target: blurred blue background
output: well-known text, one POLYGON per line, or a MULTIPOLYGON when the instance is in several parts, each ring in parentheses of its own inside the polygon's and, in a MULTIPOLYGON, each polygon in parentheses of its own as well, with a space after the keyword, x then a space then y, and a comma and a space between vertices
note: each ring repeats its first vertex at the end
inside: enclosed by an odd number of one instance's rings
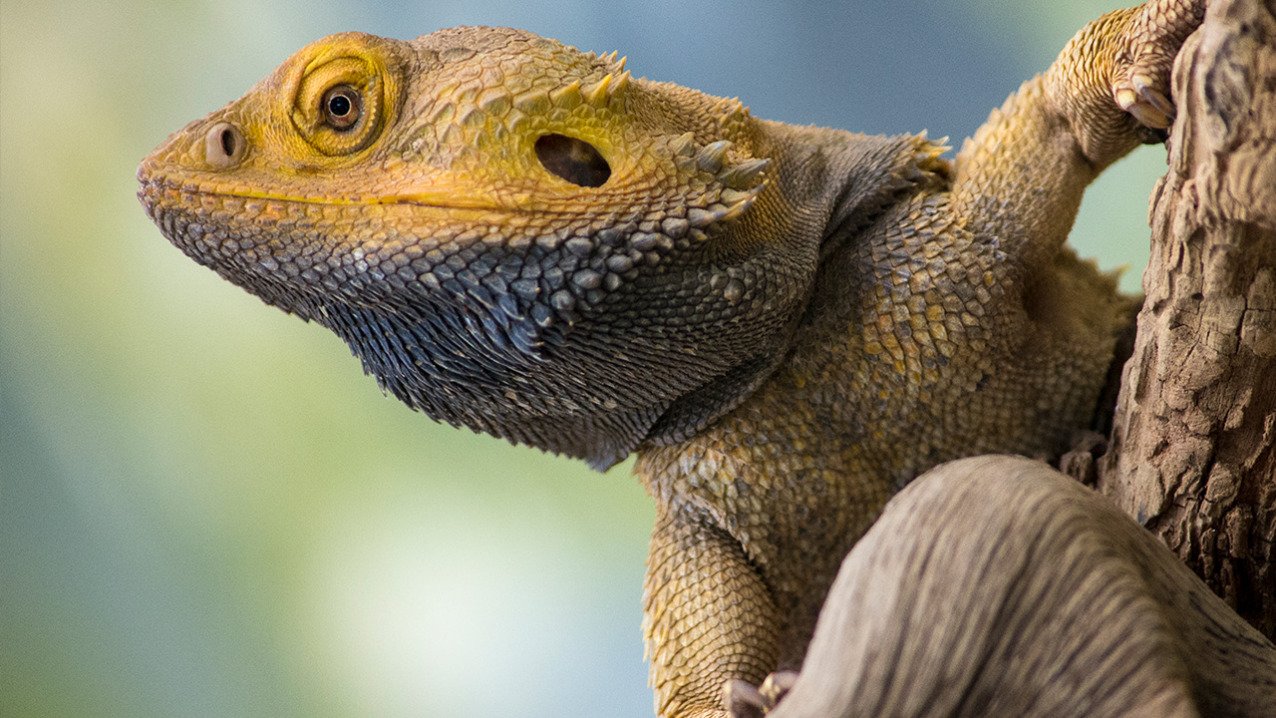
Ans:
MULTIPOLYGON (((407 38, 456 24, 517 25, 593 51, 621 50, 634 73, 741 99, 760 117, 873 132, 929 131, 959 144, 1020 81, 1045 68, 1070 35, 1112 2, 1025 3, 1014 0, 857 2, 533 2, 454 0, 415 3, 243 0, 172 2, 5 0, 0 6, 0 612, 0 714, 7 716, 210 716, 650 716, 639 628, 641 576, 653 510, 626 464, 600 476, 568 461, 437 425, 383 397, 334 336, 269 308, 186 259, 149 224, 135 200, 134 167, 167 133, 237 97, 296 49, 325 34, 351 29, 407 38)), ((1148 147, 1113 170, 1088 197, 1073 243, 1108 267, 1131 264, 1124 286, 1135 290, 1146 250, 1145 199, 1165 163, 1163 149, 1148 147)))

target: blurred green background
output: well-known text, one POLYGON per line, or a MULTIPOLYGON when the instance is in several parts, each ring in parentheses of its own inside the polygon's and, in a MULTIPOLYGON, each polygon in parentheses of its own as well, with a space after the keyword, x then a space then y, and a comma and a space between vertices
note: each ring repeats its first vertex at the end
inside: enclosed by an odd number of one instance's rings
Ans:
MULTIPOLYGON (((353 29, 406 38, 456 24, 513 24, 595 51, 621 50, 634 73, 743 99, 758 116, 874 132, 929 131, 959 143, 1021 80, 1044 68, 1076 29, 1114 4, 994 0, 867 3, 438 1, 418 3, 244 0, 98 3, 4 0, 0 5, 0 668, 0 714, 7 716, 650 716, 639 628, 641 579, 652 508, 625 465, 600 476, 575 463, 437 425, 383 397, 336 338, 267 307, 186 259, 149 224, 135 200, 134 167, 167 133, 235 98, 292 52, 324 34, 353 29)), ((1149 147, 1113 170, 1091 194, 1075 235, 1083 253, 1136 268, 1124 281, 1133 290, 1146 252, 1145 198, 1165 163, 1162 149, 1149 147)))

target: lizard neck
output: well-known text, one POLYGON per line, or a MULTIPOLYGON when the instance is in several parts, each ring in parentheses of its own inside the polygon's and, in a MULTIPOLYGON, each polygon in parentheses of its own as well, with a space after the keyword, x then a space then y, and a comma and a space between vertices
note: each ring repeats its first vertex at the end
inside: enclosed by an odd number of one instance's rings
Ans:
MULTIPOLYGON (((730 535, 764 576, 783 620, 781 666, 799 666, 823 596, 841 559, 895 489, 893 474, 908 470, 874 448, 879 440, 872 417, 883 387, 866 358, 864 302, 873 302, 873 273, 862 268, 884 227, 896 225, 932 190, 946 185, 948 167, 938 156, 943 149, 917 137, 880 138, 806 128, 788 128, 790 143, 803 149, 786 157, 793 165, 838 179, 826 185, 816 270, 803 298, 804 307, 787 332, 784 347, 752 378, 747 391, 733 398, 706 428, 685 440, 642 447, 636 469, 662 515, 680 515, 682 520, 715 527, 730 535), (812 139, 797 145, 794 135, 812 139)), ((781 162, 780 189, 800 195, 817 191, 796 172, 785 173, 781 162)))
MULTIPOLYGON (((775 177, 756 205, 752 216, 742 220, 741 232, 761 244, 777 246, 787 262, 778 262, 769 253, 760 253, 754 261, 760 273, 777 266, 810 264, 815 270, 803 282, 786 286, 777 281, 775 292, 791 295, 771 297, 772 301, 805 305, 766 350, 743 359, 712 382, 677 399, 654 424, 638 450, 693 442, 715 421, 746 402, 796 349, 822 349, 800 346, 803 325, 811 323, 828 305, 823 295, 846 289, 837 279, 821 279, 824 269, 854 236, 902 198, 929 184, 947 182, 948 163, 938 157, 946 148, 921 136, 871 136, 817 127, 803 127, 758 120, 757 127, 759 153, 776 159, 775 177), (770 215, 784 215, 787 221, 780 225, 792 236, 776 237, 770 215)), ((839 379, 832 379, 834 387, 846 385, 839 379)))

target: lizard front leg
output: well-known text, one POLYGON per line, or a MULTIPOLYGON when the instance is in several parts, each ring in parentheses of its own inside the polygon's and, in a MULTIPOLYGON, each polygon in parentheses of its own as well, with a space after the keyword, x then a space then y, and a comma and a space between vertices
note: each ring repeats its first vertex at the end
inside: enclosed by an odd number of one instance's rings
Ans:
POLYGON ((779 620, 770 592, 736 540, 695 511, 661 509, 653 533, 644 592, 644 633, 650 665, 650 680, 655 691, 657 714, 671 718, 724 718, 723 689, 732 679, 756 684, 777 667, 779 620))
POLYGON ((1084 189, 1102 170, 1169 125, 1174 110, 1168 98, 1171 66, 1184 39, 1198 26, 1204 17, 1205 0, 1154 0, 1137 7, 1111 12, 1086 26, 1067 45, 1047 72, 1023 85, 965 144, 957 159, 952 194, 954 213, 978 234, 995 236, 1014 263, 1035 270, 1054 257, 1071 228, 1084 189))

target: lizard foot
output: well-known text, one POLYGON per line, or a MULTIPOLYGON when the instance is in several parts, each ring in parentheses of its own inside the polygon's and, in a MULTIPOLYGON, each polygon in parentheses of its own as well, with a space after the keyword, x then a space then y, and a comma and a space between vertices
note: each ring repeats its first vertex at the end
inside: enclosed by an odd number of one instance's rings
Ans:
POLYGON ((1170 97, 1170 78, 1174 60, 1183 42, 1202 22, 1205 9, 1205 0, 1152 0, 1141 7, 1126 30, 1125 50, 1112 86, 1113 97, 1118 106, 1147 128, 1158 131, 1166 130, 1174 120, 1175 109, 1170 97))
POLYGON ((760 686, 756 687, 744 681, 732 680, 724 687, 724 703, 731 718, 761 718, 772 711, 793 686, 798 674, 793 671, 779 671, 769 675, 760 686))

